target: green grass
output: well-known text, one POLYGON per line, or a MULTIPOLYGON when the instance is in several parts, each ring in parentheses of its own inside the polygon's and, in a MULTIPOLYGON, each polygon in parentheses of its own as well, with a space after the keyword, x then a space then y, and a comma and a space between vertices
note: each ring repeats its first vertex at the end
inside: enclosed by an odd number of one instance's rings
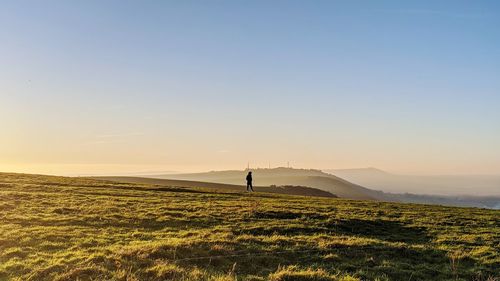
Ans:
POLYGON ((6 174, 0 174, 0 280, 270 280, 274 281, 301 280, 498 280, 500 264, 500 211, 469 208, 461 208, 291 196, 261 193, 219 192, 193 188, 189 189, 107 182, 88 179, 6 174))

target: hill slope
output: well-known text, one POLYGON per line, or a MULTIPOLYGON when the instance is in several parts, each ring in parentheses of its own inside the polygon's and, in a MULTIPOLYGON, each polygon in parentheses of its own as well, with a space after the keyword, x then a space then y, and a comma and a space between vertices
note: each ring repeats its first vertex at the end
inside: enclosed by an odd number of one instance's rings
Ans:
MULTIPOLYGON (((352 183, 333 175, 318 170, 283 168, 275 168, 273 169, 252 169, 254 177, 255 185, 263 186, 278 185, 293 185, 306 186, 323 190, 330 192, 342 198, 359 199, 380 199, 381 193, 374 191, 352 183)), ((185 180, 211 182, 229 184, 242 184, 248 171, 230 170, 232 171, 216 171, 204 173, 157 175, 152 175, 148 177, 156 178, 185 180)))
MULTIPOLYGON (((176 180, 151 178, 135 177, 115 177, 110 176, 106 177, 92 177, 96 179, 115 181, 117 182, 134 183, 151 184, 163 186, 190 187, 188 188, 209 188, 218 190, 243 191, 247 190, 245 186, 196 181, 176 180)), ((327 197, 337 197, 336 195, 319 189, 302 186, 275 186, 271 187, 269 186, 259 187, 255 186, 253 190, 261 192, 306 196, 327 197)))
POLYGON ((212 189, 165 187, 143 184, 121 183, 89 179, 0 173, 0 280, 210 280, 214 281, 245 280, 331 280, 488 280, 500 277, 500 255, 498 248, 500 241, 500 211, 310 197, 301 197, 264 193, 216 192, 212 189))

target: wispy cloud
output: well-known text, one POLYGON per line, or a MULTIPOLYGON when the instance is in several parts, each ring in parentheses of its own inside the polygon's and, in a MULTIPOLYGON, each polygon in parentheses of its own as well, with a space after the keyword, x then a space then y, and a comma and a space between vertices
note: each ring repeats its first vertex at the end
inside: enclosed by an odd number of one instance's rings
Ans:
POLYGON ((83 145, 96 145, 103 144, 118 143, 122 143, 127 141, 127 138, 137 136, 143 136, 144 134, 145 133, 137 132, 132 132, 130 133, 119 133, 101 134, 97 135, 91 140, 87 142, 83 143, 83 145))
POLYGON ((135 132, 133 133, 124 133, 108 134, 104 134, 98 135, 95 137, 101 139, 118 138, 122 138, 134 136, 141 136, 145 134, 143 133, 135 132))
POLYGON ((121 143, 125 142, 125 140, 121 140, 118 139, 114 140, 99 140, 89 141, 82 144, 85 145, 93 145, 106 144, 117 143, 121 143))

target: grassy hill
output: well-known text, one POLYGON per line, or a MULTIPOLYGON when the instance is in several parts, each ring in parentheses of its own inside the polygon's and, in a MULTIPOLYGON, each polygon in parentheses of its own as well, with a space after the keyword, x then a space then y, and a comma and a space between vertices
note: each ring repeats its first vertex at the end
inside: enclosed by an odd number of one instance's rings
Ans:
MULTIPOLYGON (((252 169, 255 185, 265 186, 274 185, 294 185, 312 187, 330 192, 342 198, 359 199, 381 199, 382 194, 377 192, 352 183, 333 175, 325 173, 319 170, 307 169, 278 168, 272 169, 252 169)), ((248 170, 232 170, 230 171, 215 171, 204 173, 153 175, 149 177, 158 178, 210 182, 239 185, 243 183, 248 170)))
MULTIPOLYGON (((217 189, 217 190, 246 191, 246 186, 216 183, 195 181, 177 180, 149 178, 138 177, 108 176, 106 177, 93 177, 96 179, 107 180, 121 182, 151 184, 162 186, 192 187, 217 189)), ((286 185, 284 186, 253 186, 254 190, 262 192, 305 196, 328 197, 337 197, 336 195, 319 189, 302 186, 292 186, 286 185)))
POLYGON ((146 184, 112 182, 85 178, 74 178, 0 173, 0 280, 269 280, 274 281, 297 280, 497 280, 500 276, 500 211, 470 208, 460 208, 284 195, 265 193, 249 193, 190 187, 162 187, 146 184))

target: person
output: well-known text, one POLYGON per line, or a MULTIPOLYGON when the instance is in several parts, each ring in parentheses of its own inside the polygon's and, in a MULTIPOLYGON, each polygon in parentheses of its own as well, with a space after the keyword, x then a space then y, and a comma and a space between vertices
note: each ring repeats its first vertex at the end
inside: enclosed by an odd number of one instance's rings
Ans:
POLYGON ((252 173, 253 172, 249 171, 246 177, 247 185, 247 191, 250 191, 250 189, 253 193, 254 189, 253 191, 252 180, 252 173))

